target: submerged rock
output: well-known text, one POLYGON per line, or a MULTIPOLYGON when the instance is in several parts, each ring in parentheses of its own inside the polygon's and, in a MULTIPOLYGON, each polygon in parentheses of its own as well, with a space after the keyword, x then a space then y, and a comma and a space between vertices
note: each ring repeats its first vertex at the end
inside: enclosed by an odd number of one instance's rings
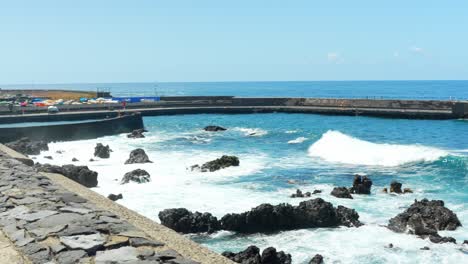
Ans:
POLYGON ((277 252, 276 248, 272 247, 269 247, 264 250, 260 256, 260 251, 258 247, 254 246, 250 246, 243 251, 236 253, 231 252, 227 251, 222 253, 222 255, 233 261, 237 263, 252 264, 290 264, 292 263, 291 259, 291 255, 286 253, 282 251, 277 252))
POLYGON ((338 198, 342 198, 353 199, 353 197, 351 195, 349 190, 345 187, 335 187, 330 194, 338 198))
POLYGON ((372 180, 366 176, 356 175, 355 175, 352 188, 350 190, 351 193, 356 194, 370 194, 371 192, 372 180))
POLYGON ((432 242, 439 243, 452 242, 453 238, 441 237, 438 235, 437 231, 442 230, 454 230, 461 225, 461 224, 456 214, 444 206, 444 202, 440 200, 430 200, 424 199, 420 201, 416 200, 408 209, 389 220, 388 228, 393 231, 399 233, 408 232, 423 237, 429 237, 432 242))
POLYGON ((78 159, 74 157, 73 159, 72 157, 72 162, 78 162, 79 160, 78 159))
POLYGON ((147 130, 143 129, 135 129, 137 130, 133 130, 132 132, 133 133, 127 134, 127 138, 144 138, 146 137, 142 134, 145 132, 149 132, 147 130))
POLYGON ((95 148, 94 155, 95 157, 104 158, 108 158, 110 157, 110 153, 111 151, 109 145, 104 146, 103 144, 99 143, 98 142, 95 148))
POLYGON ((208 126, 207 125, 204 129, 205 131, 214 132, 222 131, 226 131, 227 129, 223 127, 212 125, 208 126))
POLYGON ((146 163, 152 163, 152 161, 150 161, 147 155, 143 149, 139 148, 132 151, 131 152, 129 156, 129 159, 124 163, 127 164, 146 163))
POLYGON ((181 233, 193 233, 206 232, 211 233, 219 230, 220 226, 219 222, 215 216, 213 216, 209 213, 203 213, 197 212, 193 213, 184 208, 176 208, 172 209, 166 209, 162 211, 158 214, 161 224, 174 230, 181 233))
POLYGON ((309 262, 309 264, 322 264, 324 263, 323 258, 323 256, 319 254, 316 254, 309 262))
POLYGON ((239 166, 240 163, 238 158, 235 156, 231 156, 223 155, 222 157, 215 160, 204 163, 201 167, 199 165, 195 165, 191 166, 192 171, 193 170, 198 169, 204 172, 210 171, 211 172, 226 168, 232 166, 239 166))
POLYGON ((221 228, 225 230, 234 231, 243 233, 270 232, 305 228, 328 227, 335 227, 340 225, 351 226, 359 226, 362 224, 358 221, 359 216, 354 210, 344 207, 336 209, 331 203, 327 202, 320 198, 310 200, 301 202, 298 206, 294 206, 287 204, 281 204, 274 206, 270 204, 262 204, 246 212, 239 214, 227 214, 221 218, 221 228))
POLYGON ((87 166, 83 166, 67 165, 59 166, 47 164, 36 164, 35 166, 38 171, 43 172, 52 173, 56 173, 61 174, 68 178, 85 186, 90 188, 92 187, 96 187, 98 183, 97 179, 98 173, 89 169, 87 166))
POLYGON ((121 184, 125 184, 130 182, 143 183, 150 182, 150 174, 146 171, 141 169, 137 169, 126 173, 122 179, 121 182, 121 184))
POLYGON ((452 237, 443 237, 438 234, 434 234, 436 235, 431 235, 429 236, 429 240, 434 243, 452 243, 456 244, 456 239, 452 237))
POLYGON ((8 147, 16 151, 25 155, 39 155, 41 151, 45 151, 49 150, 47 142, 43 141, 31 141, 29 138, 25 137, 15 141, 4 144, 8 147))
POLYGON ((45 159, 53 160, 53 157, 51 156, 44 156, 45 159))
POLYGON ((116 201, 120 199, 124 199, 123 198, 122 194, 116 194, 118 195, 114 194, 110 194, 106 197, 109 199, 113 201, 116 201))

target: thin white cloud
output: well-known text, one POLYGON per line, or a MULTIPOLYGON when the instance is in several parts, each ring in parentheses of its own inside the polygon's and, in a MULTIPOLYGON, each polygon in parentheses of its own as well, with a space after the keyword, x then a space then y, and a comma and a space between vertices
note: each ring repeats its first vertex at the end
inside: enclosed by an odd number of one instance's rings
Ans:
POLYGON ((339 53, 335 52, 329 52, 327 55, 327 60, 332 63, 339 64, 343 62, 343 59, 339 53))
POLYGON ((414 46, 410 48, 410 52, 411 51, 415 53, 424 53, 424 49, 419 47, 414 46))

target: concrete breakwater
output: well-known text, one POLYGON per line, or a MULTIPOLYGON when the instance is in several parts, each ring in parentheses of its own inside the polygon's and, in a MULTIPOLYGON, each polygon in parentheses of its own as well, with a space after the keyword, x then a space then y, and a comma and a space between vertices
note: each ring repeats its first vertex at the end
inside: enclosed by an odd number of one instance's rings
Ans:
MULTIPOLYGON (((357 99, 309 98, 246 98, 223 96, 210 96, 192 97, 161 97, 161 101, 155 102, 144 102, 127 104, 125 110, 141 111, 143 115, 178 114, 184 107, 184 113, 244 113, 267 112, 287 112, 310 113, 342 115, 360 115, 397 118, 443 119, 464 118, 468 117, 468 102, 460 101, 420 100, 391 100, 357 99)), ((116 115, 116 110, 124 110, 120 104, 84 104, 82 105, 66 105, 58 106, 62 114, 55 117, 31 117, 23 119, 49 120, 64 117, 69 113, 75 113, 94 112, 87 115, 116 115)), ((0 108, 0 123, 15 122, 12 118, 23 111, 27 114, 38 114, 47 112, 45 108, 31 106, 22 108, 16 107, 11 110, 5 106, 0 108)), ((75 120, 85 117, 74 115, 66 116, 75 120)))
POLYGON ((117 204, 70 180, 59 174, 40 173, 14 158, 8 152, 13 152, 15 157, 22 156, 6 148, 1 148, 6 152, 0 152, 0 242, 8 244, 8 250, 1 249, 2 260, 10 260, 14 263, 78 263, 148 263, 183 263, 187 264, 204 263, 233 263, 227 259, 128 209, 117 204))
MULTIPOLYGON (((134 130, 143 128, 143 121, 140 113, 132 113, 119 117, 113 117, 100 120, 77 123, 61 124, 49 125, 45 124, 40 126, 14 127, 8 127, 0 128, 0 142, 10 142, 24 137, 28 137, 32 140, 42 140, 47 141, 89 139, 103 136, 130 132, 134 130)), ((26 122, 24 118, 22 122, 26 122)))

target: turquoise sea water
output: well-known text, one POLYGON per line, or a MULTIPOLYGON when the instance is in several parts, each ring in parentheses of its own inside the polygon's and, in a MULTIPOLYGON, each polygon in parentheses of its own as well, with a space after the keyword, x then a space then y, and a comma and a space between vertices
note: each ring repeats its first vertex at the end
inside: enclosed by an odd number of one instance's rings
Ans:
POLYGON ((253 243, 263 249, 271 245, 292 254, 294 263, 306 263, 316 253, 323 254, 327 263, 463 263, 468 261, 467 249, 458 244, 434 244, 411 235, 394 233, 383 227, 390 218, 401 212, 417 198, 442 199, 459 217, 464 227, 440 233, 455 237, 459 243, 468 237, 468 122, 460 120, 412 120, 379 118, 276 113, 271 114, 221 115, 193 115, 146 117, 144 121, 148 131, 146 138, 132 140, 120 135, 76 142, 60 142, 51 144, 51 150, 38 156, 38 162, 51 162, 43 158, 45 154, 54 156, 53 162, 60 164, 69 163, 74 156, 99 173, 99 187, 94 189, 101 194, 122 193, 124 198, 120 203, 156 220, 158 212, 166 208, 184 207, 194 211, 210 212, 219 217, 227 213, 245 211, 264 202, 275 204, 284 202, 296 204, 305 199, 293 199, 288 196, 298 188, 304 191, 323 190, 318 196, 337 205, 343 205, 357 210, 365 226, 358 228, 340 228, 308 229, 265 234, 241 235, 223 231, 210 235, 202 234, 189 237, 218 252, 226 250, 240 251, 253 243), (354 173, 366 173, 374 182, 371 195, 355 195, 353 200, 335 198, 329 194, 333 186, 351 186, 354 173), (240 157, 240 166, 211 173, 191 172, 187 167, 220 157, 223 153, 240 157), (140 167, 150 172, 152 180, 149 184, 119 185, 123 173, 140 167), (123 165, 130 151, 138 147, 145 148, 153 164, 123 165), (97 142, 109 144, 113 150, 111 159, 88 163, 97 142), (388 186, 393 179, 414 190, 414 194, 394 195, 382 193, 381 189, 388 186), (202 131, 202 127, 214 124, 228 128, 226 132, 212 133, 202 131), (384 248, 389 243, 395 245, 394 249, 384 248), (65 150, 64 154, 55 154, 56 150, 65 150), (418 250, 429 245, 430 251, 418 250))
POLYGON ((179 83, 175 82, 169 83, 165 82, 143 83, 121 83, 57 84, 0 85, 0 88, 20 88, 53 89, 101 90, 110 91, 114 96, 169 95, 224 95, 254 97, 294 97, 369 98, 429 99, 439 99, 448 100, 452 98, 468 100, 468 81, 299 81, 295 82, 285 81, 283 82, 193 82, 179 83))

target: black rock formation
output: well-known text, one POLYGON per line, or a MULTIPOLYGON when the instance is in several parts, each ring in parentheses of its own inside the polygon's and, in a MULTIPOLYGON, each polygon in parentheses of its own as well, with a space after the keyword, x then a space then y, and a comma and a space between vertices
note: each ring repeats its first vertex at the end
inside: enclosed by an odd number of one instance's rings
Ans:
POLYGON ((222 255, 237 263, 250 264, 290 264, 292 263, 291 259, 291 255, 286 253, 282 251, 277 252, 277 250, 273 247, 269 247, 264 250, 260 256, 260 251, 258 247, 254 246, 250 246, 243 251, 236 253, 231 252, 227 251, 222 253, 222 255))
POLYGON ((39 155, 41 151, 45 150, 45 151, 49 150, 47 142, 43 141, 32 141, 28 138, 22 138, 18 140, 4 144, 10 148, 16 151, 25 155, 39 155))
POLYGON ((143 129, 135 129, 137 130, 133 130, 132 133, 128 134, 127 133, 127 138, 144 138, 146 137, 142 134, 145 132, 147 132, 147 130, 143 129))
POLYGON ((139 148, 132 151, 131 152, 129 156, 129 159, 124 163, 127 164, 146 163, 152 163, 152 161, 150 161, 147 155, 143 149, 139 148))
POLYGON ((356 194, 370 194, 371 192, 372 180, 366 176, 356 175, 355 175, 353 183, 353 185, 350 190, 351 193, 356 194))
POLYGON ((89 169, 87 166, 83 166, 67 165, 59 166, 47 164, 35 164, 37 170, 41 172, 56 173, 61 174, 72 180, 81 184, 87 187, 96 187, 98 183, 97 179, 98 173, 89 169))
POLYGON ((212 172, 215 171, 232 166, 239 166, 240 163, 238 158, 235 156, 231 156, 223 155, 222 157, 212 161, 210 161, 204 164, 200 167, 199 165, 195 165, 191 166, 191 170, 199 169, 203 172, 207 172, 208 171, 212 172))
POLYGON ((390 193, 395 193, 399 194, 403 193, 401 187, 402 187, 402 183, 396 181, 392 181, 390 185, 390 193))
POLYGON ((207 126, 203 129, 206 131, 213 132, 224 131, 228 130, 226 128, 218 126, 210 125, 211 126, 207 126))
POLYGON ((309 262, 309 264, 322 264, 324 263, 323 258, 323 256, 319 254, 316 254, 309 262))
POLYGON ((211 233, 219 230, 220 226, 219 222, 215 216, 213 216, 209 213, 203 213, 197 212, 193 213, 184 208, 176 208, 172 209, 166 209, 162 211, 158 214, 161 224, 174 230, 181 233, 193 233, 206 232, 211 233))
POLYGON ((123 198, 122 194, 116 194, 118 195, 114 194, 110 194, 106 197, 109 199, 113 201, 116 201, 120 199, 124 199, 123 198))
POLYGON ((141 169, 137 169, 126 173, 122 179, 121 182, 121 184, 125 184, 130 182, 143 183, 150 182, 150 174, 146 171, 141 169))
POLYGON ((348 188, 344 187, 335 187, 330 194, 338 198, 342 198, 353 199, 348 188))
POLYGON ((111 151, 109 145, 105 146, 101 143, 97 143, 96 148, 95 146, 94 156, 97 157, 105 159, 110 157, 110 153, 111 151))

